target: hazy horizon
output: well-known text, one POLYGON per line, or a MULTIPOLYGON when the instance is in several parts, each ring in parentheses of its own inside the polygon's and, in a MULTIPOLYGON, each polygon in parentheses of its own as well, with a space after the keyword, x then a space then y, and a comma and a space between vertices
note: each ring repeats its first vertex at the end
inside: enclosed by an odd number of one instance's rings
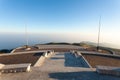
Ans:
MULTIPOLYGON (((87 38, 83 36, 79 36, 81 37, 78 36, 74 37, 76 36, 72 37, 72 34, 70 38, 68 35, 70 34, 63 34, 65 35, 61 34, 44 34, 46 33, 38 34, 37 33, 35 34, 36 33, 32 34, 34 33, 30 34, 29 32, 28 37, 28 41, 29 45, 42 44, 52 42, 59 42, 74 43, 79 43, 84 41, 88 42, 92 42, 97 43, 97 38, 95 39, 91 38, 87 38)), ((17 34, 13 33, 11 34, 7 33, 9 34, 2 34, 4 33, 0 34, 1 37, 0 42, 1 46, 0 44, 0 49, 11 49, 16 48, 21 46, 26 45, 26 35, 24 33, 20 34, 22 33, 17 34)), ((116 45, 109 42, 101 42, 99 43, 104 43, 106 46, 106 43, 108 47, 116 48, 120 49, 119 46, 120 45, 116 45)))
POLYGON ((120 42, 119 44, 120 38, 120 22, 119 24, 120 18, 120 0, 0 0, 0 38, 1 36, 0 43, 0 48, 15 47, 21 46, 22 45, 26 43, 25 40, 25 25, 27 25, 28 36, 29 38, 29 43, 31 44, 51 42, 77 42, 84 41, 97 42, 98 31, 99 21, 100 15, 101 17, 101 26, 100 43, 108 43, 116 45, 118 49, 120 46, 120 42))

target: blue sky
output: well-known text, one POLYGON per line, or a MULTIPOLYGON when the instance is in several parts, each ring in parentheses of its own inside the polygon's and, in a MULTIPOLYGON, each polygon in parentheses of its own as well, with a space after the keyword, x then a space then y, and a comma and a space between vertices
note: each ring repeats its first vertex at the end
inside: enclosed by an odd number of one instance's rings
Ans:
MULTIPOLYGON (((120 35, 120 22, 119 24, 120 18, 120 0, 0 0, 0 33, 2 36, 5 35, 2 40, 6 39, 8 35, 9 36, 12 36, 12 40, 16 39, 18 35, 24 35, 25 31, 25 24, 27 24, 29 38, 31 37, 32 38, 36 36, 36 42, 40 40, 44 43, 44 39, 47 43, 46 39, 50 39, 47 41, 53 41, 72 42, 89 41, 96 42, 97 40, 98 25, 99 21, 99 17, 101 16, 101 35, 100 42, 103 43, 111 43, 117 45, 119 45, 120 38, 119 33, 120 35), (40 36, 45 36, 44 38, 40 36), (12 35, 16 34, 16 36, 12 35)), ((24 39, 22 38, 22 36, 20 40, 24 39)))

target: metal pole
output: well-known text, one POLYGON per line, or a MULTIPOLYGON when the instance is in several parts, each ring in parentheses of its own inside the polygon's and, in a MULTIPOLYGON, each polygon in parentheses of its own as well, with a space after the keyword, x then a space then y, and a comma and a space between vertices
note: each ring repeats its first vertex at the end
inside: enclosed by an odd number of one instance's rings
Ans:
POLYGON ((98 40, 97 47, 97 51, 99 51, 100 41, 100 37, 101 25, 101 15, 99 19, 99 23, 98 34, 98 40))
POLYGON ((28 46, 28 35, 27 28, 27 24, 25 24, 25 28, 26 40, 26 49, 28 46))

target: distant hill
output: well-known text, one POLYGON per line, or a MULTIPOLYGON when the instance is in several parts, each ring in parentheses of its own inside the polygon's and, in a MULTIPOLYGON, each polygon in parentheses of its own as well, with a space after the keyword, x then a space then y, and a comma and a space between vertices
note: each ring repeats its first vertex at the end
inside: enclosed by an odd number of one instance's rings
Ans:
MULTIPOLYGON (((44 43, 47 45, 70 45, 83 46, 89 46, 96 47, 97 45, 97 43, 88 41, 83 41, 79 43, 74 43, 60 42, 54 42, 44 43)), ((111 48, 120 49, 120 47, 117 45, 116 45, 109 43, 100 43, 100 46, 103 47, 107 47, 111 48)), ((44 45, 44 44, 43 43, 43 45, 44 45)))
POLYGON ((51 45, 71 45, 71 43, 61 42, 49 42, 51 43, 46 43, 44 44, 51 45))
POLYGON ((79 44, 84 44, 92 46, 97 46, 97 43, 87 41, 83 41, 79 44))
MULTIPOLYGON (((100 46, 103 47, 115 48, 120 49, 119 45, 115 45, 110 43, 100 43, 100 46)), ((97 46, 97 43, 93 42, 85 41, 83 41, 79 44, 84 44, 93 46, 97 46)))
POLYGON ((10 49, 1 49, 0 52, 0 54, 5 53, 9 53, 13 50, 12 49, 8 50, 10 49))

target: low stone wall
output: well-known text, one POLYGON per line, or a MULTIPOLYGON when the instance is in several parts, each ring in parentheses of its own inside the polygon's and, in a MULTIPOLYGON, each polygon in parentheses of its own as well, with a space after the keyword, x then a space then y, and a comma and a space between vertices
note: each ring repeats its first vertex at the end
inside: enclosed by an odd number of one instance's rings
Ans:
POLYGON ((44 63, 45 59, 44 55, 43 57, 42 55, 36 63, 35 65, 34 63, 34 67, 36 67, 40 66, 44 63))
POLYGON ((4 65, 4 66, 0 68, 0 73, 10 73, 23 72, 29 72, 30 70, 31 63, 24 63, 22 64, 18 64, 4 65))
POLYGON ((119 76, 120 78, 120 67, 116 67, 106 66, 96 66, 96 71, 100 74, 104 74, 108 75, 119 76))
POLYGON ((46 57, 47 58, 51 57, 51 55, 55 52, 53 51, 47 51, 45 52, 44 53, 39 59, 34 66, 34 67, 41 66, 44 62, 46 57))
POLYGON ((86 59, 82 56, 83 59, 86 65, 90 68, 92 68, 92 67, 86 59))
POLYGON ((16 49, 14 49, 9 53, 14 53, 16 49))

